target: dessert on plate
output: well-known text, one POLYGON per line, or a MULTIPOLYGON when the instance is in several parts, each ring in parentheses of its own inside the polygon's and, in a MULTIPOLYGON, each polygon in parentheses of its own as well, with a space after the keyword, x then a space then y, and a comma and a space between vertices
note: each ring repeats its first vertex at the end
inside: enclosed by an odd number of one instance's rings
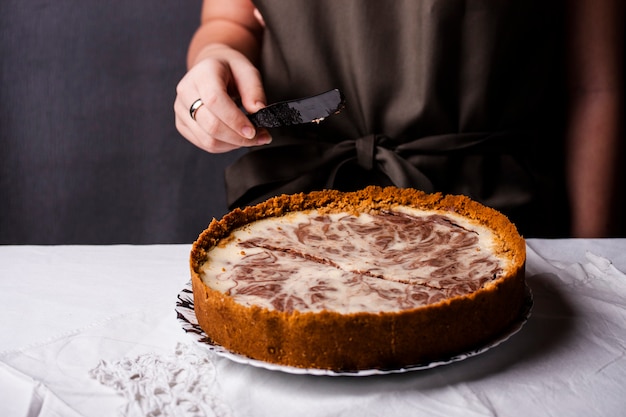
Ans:
POLYGON ((219 220, 214 219, 193 245, 190 260, 195 315, 202 329, 212 341, 235 353, 266 362, 296 367, 349 371, 368 369, 396 369, 445 359, 482 346, 507 330, 522 314, 526 294, 525 277, 525 243, 513 224, 502 214, 463 196, 428 194, 412 189, 370 187, 356 192, 323 191, 275 197, 257 205, 232 211, 219 220))

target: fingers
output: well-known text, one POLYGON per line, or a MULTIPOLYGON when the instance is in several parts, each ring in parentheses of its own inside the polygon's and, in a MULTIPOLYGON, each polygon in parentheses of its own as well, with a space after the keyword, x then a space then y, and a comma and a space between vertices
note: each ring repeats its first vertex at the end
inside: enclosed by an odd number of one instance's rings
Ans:
MULTIPOLYGON (((199 108, 196 113, 196 122, 190 117, 189 110, 183 100, 177 100, 175 103, 176 126, 182 136, 198 147, 208 152, 215 153, 220 153, 227 152, 242 147, 246 147, 263 145, 271 142, 271 137, 266 129, 258 129, 252 138, 248 139, 238 134, 230 128, 213 114, 209 110, 208 106, 204 105, 199 108)), ((247 121, 247 119, 236 105, 234 112, 241 114, 247 121)), ((229 98, 230 103, 234 102, 229 98)))
POLYGON ((197 146, 209 152, 215 153, 226 152, 240 147, 257 146, 269 143, 272 139, 266 129, 257 129, 235 103, 228 92, 232 90, 239 92, 244 108, 249 112, 254 112, 265 106, 265 97, 258 70, 242 55, 232 50, 223 50, 221 59, 207 58, 192 68, 179 83, 177 87, 177 95, 174 105, 177 129, 188 140, 197 146), (203 104, 195 111, 195 121, 190 114, 190 106, 199 98, 203 104))

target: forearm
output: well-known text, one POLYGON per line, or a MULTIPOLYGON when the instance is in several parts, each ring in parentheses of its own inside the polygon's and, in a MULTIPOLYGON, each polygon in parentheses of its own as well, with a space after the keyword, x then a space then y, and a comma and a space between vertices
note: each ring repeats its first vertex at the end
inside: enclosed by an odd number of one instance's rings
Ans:
POLYGON ((619 180, 622 176, 620 170, 623 163, 623 148, 620 122, 623 109, 619 93, 600 92, 579 97, 571 111, 571 118, 568 141, 567 172, 572 212, 572 235, 576 237, 605 237, 614 234, 618 215, 617 209, 620 196, 617 192, 619 180))
POLYGON ((201 24, 194 35, 189 45, 187 61, 189 68, 202 59, 207 48, 217 44, 226 45, 244 54, 251 62, 256 63, 258 57, 263 29, 260 23, 254 15, 255 6, 248 0, 205 0, 202 7, 201 24))
POLYGON ((570 16, 569 25, 570 111, 567 150, 567 168, 568 184, 572 209, 572 235, 580 237, 597 237, 611 235, 615 230, 618 193, 617 182, 622 178, 619 171, 623 162, 623 73, 622 47, 623 43, 623 5, 621 0, 573 0, 569 5, 570 16))

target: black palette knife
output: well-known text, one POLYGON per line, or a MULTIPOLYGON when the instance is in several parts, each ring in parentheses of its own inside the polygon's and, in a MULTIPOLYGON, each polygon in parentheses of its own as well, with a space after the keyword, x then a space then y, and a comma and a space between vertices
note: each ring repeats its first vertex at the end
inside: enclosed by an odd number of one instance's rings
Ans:
POLYGON ((337 89, 333 89, 318 95, 271 104, 255 113, 246 115, 256 127, 272 128, 307 123, 318 123, 328 117, 341 111, 345 106, 345 101, 342 93, 337 89))

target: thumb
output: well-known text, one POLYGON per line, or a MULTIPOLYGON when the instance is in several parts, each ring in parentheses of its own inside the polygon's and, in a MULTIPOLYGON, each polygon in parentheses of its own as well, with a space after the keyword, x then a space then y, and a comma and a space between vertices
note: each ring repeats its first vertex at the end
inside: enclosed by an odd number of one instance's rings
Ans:
POLYGON ((265 91, 262 83, 260 74, 257 68, 250 64, 246 66, 235 68, 231 68, 235 83, 237 89, 243 106, 248 113, 253 113, 266 106, 266 100, 265 91))

